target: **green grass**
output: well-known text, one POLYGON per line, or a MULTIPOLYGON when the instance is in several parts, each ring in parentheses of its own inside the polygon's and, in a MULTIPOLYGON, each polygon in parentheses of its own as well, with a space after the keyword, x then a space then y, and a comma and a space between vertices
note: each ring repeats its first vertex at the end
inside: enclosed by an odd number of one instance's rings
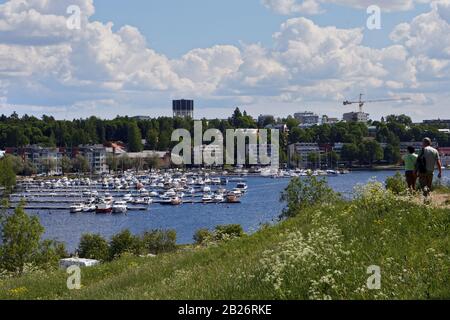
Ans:
POLYGON ((305 209, 296 216, 272 227, 266 227, 255 234, 207 248, 186 248, 174 253, 161 255, 153 258, 124 257, 117 261, 82 271, 82 290, 70 291, 66 288, 67 275, 61 271, 28 274, 20 278, 0 280, 0 299, 446 299, 450 298, 450 211, 422 206, 397 198, 378 185, 371 185, 362 190, 356 200, 305 209), (366 283, 369 276, 366 269, 373 264, 381 267, 381 290, 368 290, 366 283))

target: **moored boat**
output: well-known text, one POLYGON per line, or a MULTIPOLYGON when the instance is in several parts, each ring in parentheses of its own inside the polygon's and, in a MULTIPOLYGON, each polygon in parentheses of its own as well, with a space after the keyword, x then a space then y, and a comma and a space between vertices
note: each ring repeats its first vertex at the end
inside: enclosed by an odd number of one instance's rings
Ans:
POLYGON ((80 203, 76 203, 78 204, 74 204, 70 206, 70 212, 73 213, 78 213, 83 211, 84 205, 80 203))
POLYGON ((240 203, 240 196, 238 195, 234 192, 229 192, 226 197, 226 202, 229 203, 240 203))
POLYGON ((101 214, 107 214, 112 212, 112 206, 110 202, 104 202, 106 201, 102 202, 101 202, 96 205, 96 213, 101 214))
POLYGON ((116 201, 112 206, 112 212, 115 213, 126 213, 128 209, 127 206, 127 202, 125 201, 116 201))

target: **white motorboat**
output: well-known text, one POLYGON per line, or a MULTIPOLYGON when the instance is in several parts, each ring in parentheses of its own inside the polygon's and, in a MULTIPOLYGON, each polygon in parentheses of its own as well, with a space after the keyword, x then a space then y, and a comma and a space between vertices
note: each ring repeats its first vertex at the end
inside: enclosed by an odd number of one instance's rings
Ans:
POLYGON ((167 197, 172 198, 170 197, 175 197, 177 195, 175 191, 176 190, 171 189, 169 190, 166 192, 165 192, 164 196, 167 197))
POLYGON ((232 190, 232 193, 238 196, 242 196, 242 192, 241 189, 235 188, 232 190))
POLYGON ((113 213, 126 213, 128 209, 126 201, 117 201, 112 205, 112 209, 113 213))
POLYGON ((133 199, 131 194, 127 194, 123 197, 123 201, 128 202, 132 202, 133 199))
POLYGON ((83 208, 83 212, 95 212, 96 210, 96 205, 92 203, 88 203, 90 204, 85 204, 83 208))
POLYGON ((153 191, 151 192, 150 192, 149 196, 154 197, 158 197, 159 194, 157 193, 159 192, 153 191))
POLYGON ((105 202, 110 203, 114 201, 113 197, 108 193, 106 193, 104 199, 105 202))
POLYGON ((76 204, 74 204, 70 206, 70 212, 73 213, 77 213, 82 212, 84 208, 84 204, 78 203, 76 204))
POLYGON ((246 192, 248 189, 248 187, 246 183, 241 182, 237 184, 236 189, 238 189, 242 192, 246 192))
POLYGON ((219 203, 224 202, 225 200, 224 196, 222 195, 224 194, 216 194, 214 197, 214 202, 219 203))
POLYGON ((153 200, 149 197, 145 197, 143 198, 135 198, 133 202, 134 204, 138 204, 149 205, 153 203, 153 200))
POLYGON ((209 194, 204 194, 202 198, 202 202, 205 203, 212 203, 214 199, 213 195, 209 194))

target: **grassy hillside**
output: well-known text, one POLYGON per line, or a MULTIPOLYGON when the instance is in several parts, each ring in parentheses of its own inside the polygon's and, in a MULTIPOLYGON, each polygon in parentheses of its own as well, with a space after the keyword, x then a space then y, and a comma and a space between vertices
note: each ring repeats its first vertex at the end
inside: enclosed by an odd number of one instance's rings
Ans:
POLYGON ((443 207, 439 208, 427 207, 404 198, 399 198, 384 190, 381 185, 371 184, 358 192, 356 199, 351 202, 338 202, 303 209, 298 215, 272 227, 265 228, 253 235, 206 248, 186 248, 174 253, 162 255, 152 258, 124 257, 114 262, 83 270, 82 277, 82 290, 70 292, 66 287, 67 275, 63 272, 29 274, 17 279, 0 280, 0 299, 437 299, 450 298, 450 210, 443 207), (367 268, 373 265, 380 266, 382 289, 370 291, 367 287, 367 268))

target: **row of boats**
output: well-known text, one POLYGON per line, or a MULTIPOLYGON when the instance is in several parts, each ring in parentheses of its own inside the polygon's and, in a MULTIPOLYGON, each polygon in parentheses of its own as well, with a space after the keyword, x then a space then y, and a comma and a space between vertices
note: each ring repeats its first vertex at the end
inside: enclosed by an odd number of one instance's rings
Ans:
MULTIPOLYGON (((82 203, 76 203, 70 206, 70 213, 93 212, 100 214, 121 213, 127 213, 129 204, 138 205, 144 205, 149 206, 154 202, 153 198, 158 197, 158 203, 162 205, 168 205, 177 206, 182 204, 190 196, 195 197, 196 191, 193 187, 185 192, 184 188, 176 189, 172 188, 160 194, 155 191, 150 192, 145 189, 139 190, 137 198, 130 194, 125 194, 121 200, 115 200, 108 192, 103 197, 98 196, 98 191, 83 191, 83 196, 89 196, 88 200, 82 203)), ((220 188, 213 192, 210 186, 205 186, 202 190, 203 194, 200 202, 205 204, 222 203, 239 203, 243 195, 247 192, 248 188, 247 184, 243 182, 239 182, 233 190, 229 191, 224 188, 220 188)))

